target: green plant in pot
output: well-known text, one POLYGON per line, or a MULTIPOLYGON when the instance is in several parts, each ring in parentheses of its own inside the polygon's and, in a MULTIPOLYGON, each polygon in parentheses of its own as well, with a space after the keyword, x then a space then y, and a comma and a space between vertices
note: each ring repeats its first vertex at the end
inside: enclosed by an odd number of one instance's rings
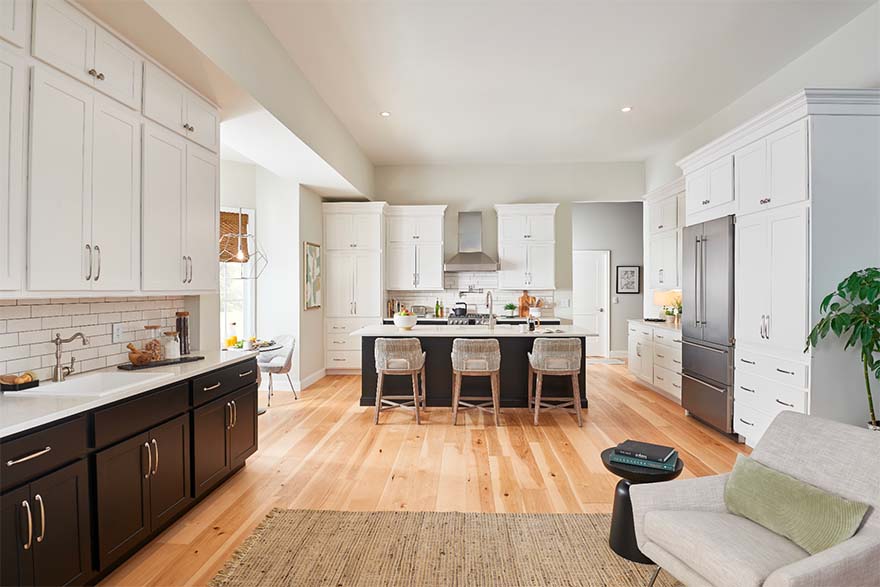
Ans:
POLYGON ((880 360, 876 356, 880 351, 880 268, 873 267, 854 272, 838 284, 837 289, 826 296, 820 304, 821 319, 814 326, 807 339, 805 352, 814 347, 831 332, 841 339, 846 338, 844 349, 855 348, 859 349, 862 363, 868 403, 870 421, 869 425, 875 430, 880 430, 874 407, 871 389, 871 378, 880 380, 880 360))
POLYGON ((516 304, 511 303, 507 303, 504 307, 508 316, 513 317, 517 308, 516 304))

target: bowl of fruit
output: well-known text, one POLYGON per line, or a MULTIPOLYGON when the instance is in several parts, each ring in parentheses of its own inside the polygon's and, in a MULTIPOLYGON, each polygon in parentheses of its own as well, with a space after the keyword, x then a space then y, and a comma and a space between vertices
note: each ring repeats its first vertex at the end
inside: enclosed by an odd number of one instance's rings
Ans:
POLYGON ((411 330, 417 323, 417 317, 408 310, 404 309, 394 314, 393 321, 395 326, 402 330, 411 330))

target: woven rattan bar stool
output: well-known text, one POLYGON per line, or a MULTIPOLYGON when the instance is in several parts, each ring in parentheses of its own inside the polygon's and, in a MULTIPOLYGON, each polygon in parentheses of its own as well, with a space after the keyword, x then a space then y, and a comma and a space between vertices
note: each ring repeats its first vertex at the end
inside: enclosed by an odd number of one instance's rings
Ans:
POLYGON ((581 404, 578 377, 580 373, 582 356, 582 349, 581 340, 577 338, 536 338, 534 343, 532 352, 528 354, 529 363, 528 402, 529 410, 534 409, 534 424, 538 426, 540 408, 548 409, 568 408, 573 409, 577 416, 578 426, 582 426, 581 404), (556 398, 546 398, 542 401, 543 376, 565 376, 571 378, 572 394, 572 399, 556 398), (538 378, 533 398, 533 379, 538 378))
POLYGON ((374 423, 378 425, 380 410, 397 407, 410 408, 415 410, 416 423, 420 425, 420 415, 419 408, 426 406, 425 355, 417 338, 376 338, 374 352, 376 368, 378 378, 376 394, 375 415, 374 423), (384 377, 388 375, 410 376, 412 381, 412 396, 398 395, 383 395, 383 389, 384 377), (419 377, 421 377, 421 392, 419 386, 419 377))
POLYGON ((456 338, 453 342, 452 352, 453 380, 453 425, 457 425, 457 418, 459 407, 474 408, 489 412, 489 405, 494 416, 496 426, 500 425, 500 367, 501 357, 498 339, 464 339, 456 338), (491 398, 484 396, 461 396, 462 377, 486 376, 490 377, 491 393, 491 398))

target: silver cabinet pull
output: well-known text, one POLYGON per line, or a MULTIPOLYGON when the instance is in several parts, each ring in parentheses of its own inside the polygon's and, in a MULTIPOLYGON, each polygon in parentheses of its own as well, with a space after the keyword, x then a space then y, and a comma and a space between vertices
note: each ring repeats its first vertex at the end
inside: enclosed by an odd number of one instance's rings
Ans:
POLYGON ((664 381, 664 380, 661 376, 657 375, 654 376, 660 381, 664 381))
POLYGON ((182 281, 182 283, 186 284, 187 282, 188 271, 187 264, 187 258, 185 255, 181 257, 183 262, 184 275, 182 281))
POLYGON ((231 427, 233 428, 236 426, 237 422, 237 406, 235 400, 231 400, 232 416, 232 422, 231 427))
POLYGON ((192 283, 193 277, 193 268, 192 259, 191 255, 186 257, 187 263, 187 279, 186 283, 192 283))
POLYGON ((768 314, 766 317, 766 322, 765 329, 766 339, 769 340, 771 339, 770 330, 770 320, 771 316, 768 314))
POLYGON ((785 370, 780 368, 776 368, 776 371, 780 373, 793 376, 795 373, 791 371, 785 370))
POLYGON ((749 360, 741 358, 740 357, 740 361, 747 364, 752 365, 756 365, 756 362, 754 361, 749 360))
POLYGON ((681 362, 680 360, 672 359, 672 362, 675 364, 679 364, 680 366, 681 362))
POLYGON ((755 393, 755 390, 742 386, 740 386, 740 389, 751 393, 755 393))
POLYGON ((255 372, 252 370, 248 370, 248 371, 241 373, 237 374, 240 378, 245 377, 249 375, 251 375, 255 372))
POLYGON ((92 276, 92 249, 90 244, 86 244, 85 249, 88 254, 88 273, 86 277, 86 281, 91 280, 92 276))
POLYGON ((21 506, 26 510, 27 516, 27 542, 23 546, 23 550, 28 550, 31 548, 33 536, 33 522, 31 510, 28 502, 25 500, 21 502, 21 506))
POLYGON ((152 454, 149 442, 148 444, 146 441, 143 445, 146 449, 148 454, 148 462, 147 473, 143 475, 145 479, 149 478, 153 467, 152 462, 152 454))
POLYGON ((790 408, 794 408, 794 405, 782 401, 778 399, 775 399, 776 403, 790 408))
POLYGON ((40 535, 36 537, 36 542, 41 543, 45 537, 46 527, 46 516, 45 507, 43 499, 39 493, 34 498, 40 505, 41 530, 40 535))
POLYGON ((230 402, 226 402, 226 421, 227 419, 226 428, 227 430, 231 429, 232 425, 232 407, 230 402))
POLYGON ((154 466, 152 471, 152 475, 156 475, 158 473, 159 463, 159 456, 158 443, 155 438, 151 440, 151 443, 155 452, 155 461, 154 466))
POLYGON ((88 75, 92 76, 93 77, 97 77, 97 73, 99 73, 93 68, 92 68, 87 71, 88 75))
POLYGON ((657 354, 656 356, 661 359, 665 358, 665 355, 657 354))
POLYGON ((211 391, 216 389, 220 387, 222 384, 221 382, 217 382, 217 383, 211 386, 205 387, 203 387, 203 391, 211 391))
POLYGON ((747 421, 741 418, 740 417, 739 421, 744 424, 750 426, 754 426, 754 423, 750 422, 747 421))
POLYGON ((105 77, 104 73, 100 72, 96 74, 96 77, 97 79, 102 81, 106 78, 105 77))
POLYGON ((52 451, 51 446, 47 446, 42 449, 20 458, 19 459, 9 460, 5 463, 7 467, 11 467, 18 464, 26 462, 44 455, 52 451))
POLYGON ((95 283, 100 279, 101 271, 101 251, 99 245, 94 245, 94 251, 96 255, 97 259, 97 270, 94 279, 95 283))

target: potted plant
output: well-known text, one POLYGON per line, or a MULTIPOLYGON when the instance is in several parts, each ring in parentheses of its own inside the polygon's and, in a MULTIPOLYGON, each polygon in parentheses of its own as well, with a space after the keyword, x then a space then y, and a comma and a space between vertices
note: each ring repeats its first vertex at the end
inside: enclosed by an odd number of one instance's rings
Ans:
POLYGON ((511 303, 507 303, 504 307, 505 310, 508 317, 515 317, 515 314, 517 307, 515 304, 511 303))
POLYGON ((854 272, 838 284, 837 289, 826 296, 820 304, 820 313, 822 317, 812 329, 806 342, 805 353, 831 332, 841 338, 848 337, 843 348, 858 348, 861 356, 869 410, 869 427, 880 432, 880 426, 875 413, 871 388, 871 374, 880 381, 880 360, 874 356, 880 352, 880 268, 873 267, 854 272))

